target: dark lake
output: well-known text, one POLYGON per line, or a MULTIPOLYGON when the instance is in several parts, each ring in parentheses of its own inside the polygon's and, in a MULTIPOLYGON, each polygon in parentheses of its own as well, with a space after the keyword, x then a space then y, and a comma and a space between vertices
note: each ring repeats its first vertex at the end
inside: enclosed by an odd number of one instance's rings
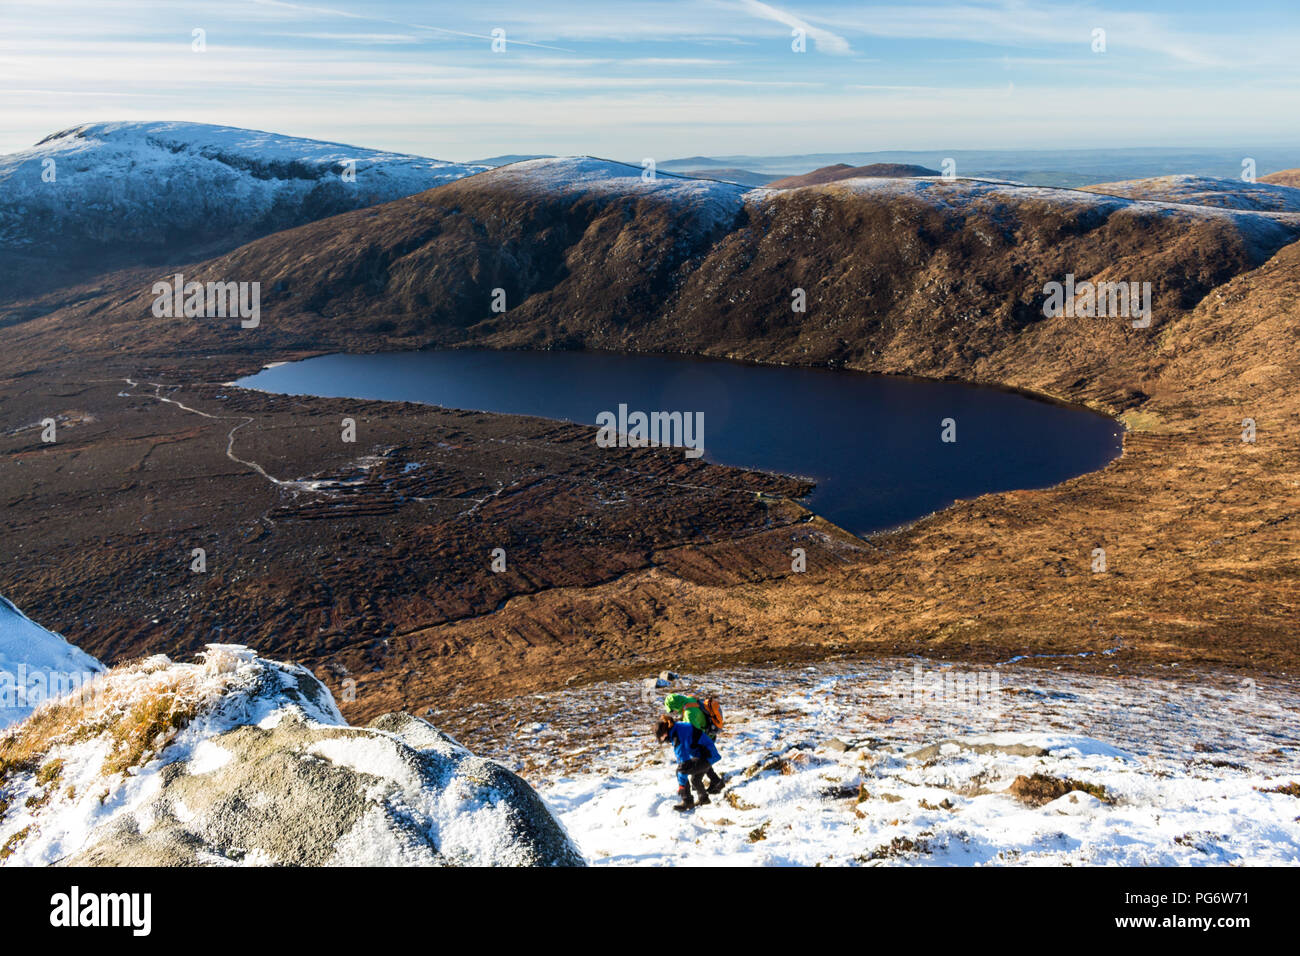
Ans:
POLYGON ((818 484, 804 504, 848 530, 862 534, 902 525, 964 498, 997 491, 1044 487, 1102 467, 1121 453, 1122 425, 1106 417, 996 389, 832 370, 773 367, 671 356, 561 351, 538 352, 455 350, 406 353, 324 356, 270 368, 240 380, 238 385, 278 393, 418 402, 448 407, 560 419, 596 426, 598 414, 626 405, 629 411, 702 412, 704 457, 707 461, 809 477, 818 484), (956 442, 941 442, 942 420, 954 419, 956 442))

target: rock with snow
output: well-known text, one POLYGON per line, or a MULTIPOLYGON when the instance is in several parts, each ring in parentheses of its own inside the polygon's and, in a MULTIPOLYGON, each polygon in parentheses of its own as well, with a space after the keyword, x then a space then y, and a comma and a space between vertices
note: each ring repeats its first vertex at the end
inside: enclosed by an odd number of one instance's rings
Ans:
POLYGON ((1000 742, 990 739, 974 739, 968 740, 952 738, 947 738, 914 751, 906 755, 909 759, 930 760, 944 755, 954 754, 961 750, 968 750, 978 754, 1001 754, 1015 756, 1044 756, 1048 754, 1048 750, 1036 744, 1013 740, 1006 742, 1000 742))
POLYGON ((44 628, 27 618, 12 602, 0 596, 0 727, 4 727, 26 718, 36 706, 48 699, 79 691, 104 669, 98 660, 66 641, 63 637, 44 628))
POLYGON ((1082 816, 1093 815, 1105 809, 1106 804, 1095 796, 1084 791, 1074 790, 1043 806, 1042 811, 1046 813, 1053 813, 1072 816, 1082 816))
POLYGON ((199 664, 177 664, 161 656, 105 673, 89 703, 47 705, 0 740, 0 861, 8 864, 139 865, 582 865, 584 859, 544 802, 523 780, 493 761, 479 758, 425 721, 403 714, 385 715, 363 728, 346 724, 327 689, 304 668, 265 661, 241 646, 212 645, 199 664))

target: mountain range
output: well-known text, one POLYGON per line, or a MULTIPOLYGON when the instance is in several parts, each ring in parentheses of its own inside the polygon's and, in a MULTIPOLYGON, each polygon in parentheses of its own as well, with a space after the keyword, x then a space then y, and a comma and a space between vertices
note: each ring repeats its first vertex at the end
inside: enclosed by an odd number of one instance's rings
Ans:
MULTIPOLYGON (((278 143, 262 156, 256 134, 232 132, 215 160, 192 129, 176 150, 146 142, 147 168, 118 203, 67 211, 68 235, 89 249, 115 243, 131 266, 7 306, 0 327, 0 392, 14 422, 3 434, 3 588, 25 611, 110 665, 156 653, 195 655, 227 631, 257 649, 257 660, 299 660, 335 691, 349 720, 366 723, 436 696, 448 707, 600 677, 628 679, 660 665, 896 652, 999 662, 1023 655, 1087 654, 1106 665, 1295 668, 1295 434, 1300 263, 1298 194, 1282 172, 1252 184, 1228 176, 1108 177, 1084 190, 965 178, 856 176, 783 189, 755 188, 590 157, 531 158, 490 169, 421 167, 391 178, 410 194, 329 215, 307 198, 338 175, 343 153, 322 147, 303 176, 278 143), (252 393, 229 383, 265 364, 327 352, 470 346, 651 351, 979 382, 1088 406, 1124 422, 1124 454, 1106 468, 1051 487, 981 496, 869 540, 846 535, 796 503, 807 483, 626 451, 611 465, 580 426, 432 407, 252 393), (257 281, 262 291, 261 323, 156 316, 152 285, 180 270, 191 281, 257 281), (1153 323, 1047 315, 1045 286, 1065 278, 1151 283, 1153 323), (167 246, 168 229, 197 229, 205 208, 233 231, 167 246), (508 539, 512 570, 501 575, 463 556, 508 539), (197 579, 185 563, 192 538, 212 549, 213 572, 197 579), (330 441, 344 415, 364 425, 365 450, 330 441), (352 482, 336 501, 294 493, 308 481, 352 482), (56 418, 60 441, 47 447, 34 423, 56 418), (808 572, 793 573, 787 556, 795 545, 808 550, 808 572), (1112 558, 1104 580, 1088 566, 1096 547, 1112 558), (410 460, 438 462, 435 475, 405 472, 410 460), (1259 442, 1242 441, 1243 419, 1259 424, 1259 442), (275 208, 306 218, 283 227, 275 208)), ((57 248, 65 220, 9 207, 10 238, 0 255, 15 274, 57 248)), ((132 167, 119 148, 86 147, 111 163, 74 170, 71 182, 89 194, 132 167)), ((76 134, 7 169, 27 199, 42 162, 77 146, 76 134)), ((237 789, 263 738, 248 730, 240 763, 226 782, 237 789)), ((232 651, 234 672, 285 672, 232 651)), ((285 730, 277 754, 307 738, 285 730)), ((159 674, 194 675, 158 660, 159 674)))
POLYGON ((229 127, 173 122, 90 123, 51 134, 27 150, 0 157, 0 299, 45 291, 115 268, 178 261, 228 250, 259 236, 346 211, 391 201, 488 168, 229 127))

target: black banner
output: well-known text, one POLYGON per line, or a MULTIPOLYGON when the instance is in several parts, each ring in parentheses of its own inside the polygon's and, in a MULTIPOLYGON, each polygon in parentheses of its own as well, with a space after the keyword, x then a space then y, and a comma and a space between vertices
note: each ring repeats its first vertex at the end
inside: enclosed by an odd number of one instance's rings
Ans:
POLYGON ((271 931, 300 940, 375 942, 406 924, 410 932, 456 932, 457 924, 501 921, 506 928, 527 928, 539 938, 559 923, 577 919, 585 931, 625 932, 629 919, 643 919, 652 937, 661 917, 666 935, 677 925, 672 911, 697 887, 721 926, 757 919, 755 930, 772 918, 810 932, 862 933, 865 919, 883 931, 923 934, 928 942, 988 941, 990 932, 1044 932, 1063 940, 1200 935, 1227 943, 1240 934, 1283 925, 1282 900, 1294 874, 1274 869, 923 869, 882 867, 869 869, 620 871, 455 870, 214 868, 202 869, 0 869, 0 892, 7 930, 24 935, 113 939, 116 946, 197 940, 210 933, 271 931))

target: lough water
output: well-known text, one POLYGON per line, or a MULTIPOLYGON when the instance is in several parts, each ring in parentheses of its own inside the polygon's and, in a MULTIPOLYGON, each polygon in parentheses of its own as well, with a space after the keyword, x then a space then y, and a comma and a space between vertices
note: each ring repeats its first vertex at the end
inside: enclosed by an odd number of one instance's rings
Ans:
POLYGON ((702 412, 704 459, 718 463, 809 477, 818 484, 805 505, 858 535, 898 526, 962 499, 991 492, 1048 486, 1103 466, 1121 453, 1122 426, 1105 416, 996 389, 832 370, 761 366, 672 356, 560 351, 537 352, 454 350, 426 352, 324 356, 269 368, 239 381, 240 386, 278 393, 418 402, 457 408, 559 419, 595 426, 598 414, 625 404, 630 411, 702 412), (941 442, 942 421, 955 420, 956 442, 941 442))

